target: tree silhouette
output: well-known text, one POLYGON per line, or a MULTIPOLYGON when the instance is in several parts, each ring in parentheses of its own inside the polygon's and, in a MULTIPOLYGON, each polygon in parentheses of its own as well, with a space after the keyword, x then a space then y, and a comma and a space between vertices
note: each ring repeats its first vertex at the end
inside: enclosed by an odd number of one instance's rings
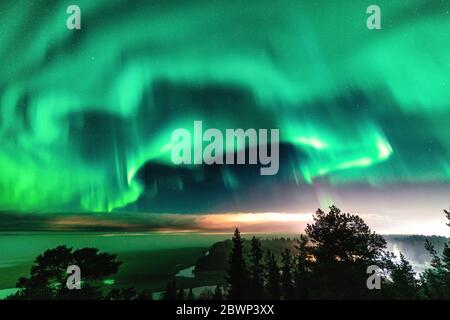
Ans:
POLYGON ((177 300, 181 300, 179 301, 185 300, 185 296, 184 289, 181 287, 180 287, 177 294, 177 300))
POLYGON ((272 252, 268 251, 266 256, 267 276, 267 282, 266 289, 267 295, 270 299, 275 300, 279 300, 281 296, 280 279, 280 271, 275 257, 272 252))
POLYGON ((286 248, 282 255, 282 281, 283 295, 284 299, 289 300, 295 299, 295 291, 293 277, 292 273, 294 269, 293 264, 294 266, 292 255, 290 250, 286 248))
POLYGON ((199 295, 199 300, 213 300, 214 298, 214 294, 209 288, 205 288, 199 295))
POLYGON ((384 238, 371 231, 371 230, 359 216, 341 212, 337 207, 331 206, 328 214, 319 209, 314 217, 314 224, 308 224, 306 228, 306 232, 308 236, 315 245, 315 253, 319 259, 328 259, 349 262, 353 262, 359 260, 374 261, 386 247, 386 242, 384 238))
POLYGON ((166 289, 163 295, 163 300, 176 300, 177 298, 177 291, 176 284, 175 280, 167 282, 167 286, 166 289))
POLYGON ((194 296, 192 288, 190 288, 187 296, 186 300, 191 301, 195 299, 194 296))
POLYGON ((450 207, 449 210, 444 209, 444 213, 446 217, 449 221, 447 224, 447 226, 449 226, 450 228, 450 207))
POLYGON ((313 266, 314 277, 312 285, 315 297, 325 299, 329 298, 354 299, 368 298, 372 293, 366 288, 366 270, 369 265, 376 265, 381 259, 383 251, 386 247, 386 242, 382 236, 373 233, 359 216, 341 212, 337 207, 331 205, 328 214, 319 209, 316 213, 313 224, 308 224, 305 230, 313 245, 311 249, 315 262, 313 266))
POLYGON ((261 242, 254 236, 251 241, 250 256, 250 263, 251 261, 250 270, 250 296, 254 299, 262 299, 264 290, 264 281, 263 276, 264 270, 263 261, 263 252, 261 242))
POLYGON ((153 300, 153 294, 150 290, 146 290, 137 294, 135 300, 153 300))
POLYGON ((133 300, 137 299, 138 295, 135 289, 134 288, 130 288, 120 289, 114 288, 116 289, 112 289, 106 296, 105 299, 108 300, 133 300))
POLYGON ((405 258, 401 252, 400 254, 400 261, 394 264, 393 269, 391 273, 392 282, 390 286, 391 292, 390 297, 397 299, 419 299, 419 281, 415 277, 416 274, 411 265, 405 258))
MULTIPOLYGON (((431 263, 431 267, 425 270, 421 277, 423 289, 425 296, 431 299, 450 299, 450 242, 446 243, 441 256, 439 256, 433 245, 430 241, 426 240, 425 244, 425 248, 430 254, 432 258, 431 263)), ((449 221, 448 226, 450 226, 450 210, 444 210, 444 214, 449 221)))
POLYGON ((221 287, 218 285, 217 285, 214 292, 213 299, 214 300, 223 300, 224 296, 223 298, 223 293, 221 287))
POLYGON ((228 275, 226 279, 229 285, 228 299, 233 300, 241 300, 246 298, 247 284, 248 284, 247 277, 248 279, 246 265, 243 254, 243 244, 244 240, 241 238, 240 233, 238 229, 236 229, 233 236, 232 241, 233 245, 231 253, 229 259, 230 266, 228 271, 228 275))
POLYGON ((299 299, 307 299, 309 296, 309 279, 311 275, 311 262, 309 259, 308 239, 306 235, 301 235, 297 241, 297 245, 294 247, 297 251, 296 261, 295 280, 296 297, 299 299))
POLYGON ((98 249, 92 248, 86 248, 74 250, 65 246, 59 246, 55 248, 47 250, 36 258, 31 268, 29 278, 21 277, 16 284, 19 290, 12 298, 19 299, 103 299, 100 287, 102 281, 111 276, 117 273, 119 267, 121 262, 116 261, 116 255, 105 253, 100 253, 98 249), (78 265, 81 269, 81 289, 75 289, 71 290, 67 288, 66 281, 68 276, 67 269, 69 265, 78 265))

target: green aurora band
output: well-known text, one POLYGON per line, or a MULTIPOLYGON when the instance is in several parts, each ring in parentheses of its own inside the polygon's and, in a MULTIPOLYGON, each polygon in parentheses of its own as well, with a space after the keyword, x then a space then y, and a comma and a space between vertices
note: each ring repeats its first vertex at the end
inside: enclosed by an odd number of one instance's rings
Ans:
MULTIPOLYGON (((42 1, 1 1, 0 58, 0 209, 28 212, 45 211, 111 211, 125 207, 143 196, 151 198, 158 189, 148 193, 136 175, 145 164, 151 161, 170 166, 170 135, 175 128, 192 128, 193 120, 202 120, 205 127, 224 128, 280 128, 281 139, 304 155, 301 161, 289 163, 290 179, 299 185, 312 187, 319 179, 335 187, 364 184, 377 188, 395 184, 450 184, 450 1, 401 0, 376 0, 382 11, 382 30, 367 30, 366 25, 368 1, 212 1, 123 1, 119 0, 73 1, 48 0, 42 1), (80 5, 82 12, 82 31, 66 30, 66 8, 71 4, 80 5)), ((229 188, 239 192, 240 177, 224 170, 223 179, 229 188)), ((202 168, 192 167, 199 179, 203 179, 202 168)))

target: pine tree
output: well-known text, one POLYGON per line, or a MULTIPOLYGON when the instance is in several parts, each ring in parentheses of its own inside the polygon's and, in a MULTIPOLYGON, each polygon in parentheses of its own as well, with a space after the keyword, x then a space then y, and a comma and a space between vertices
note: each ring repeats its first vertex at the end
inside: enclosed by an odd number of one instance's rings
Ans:
POLYGON ((391 288, 392 292, 392 298, 397 299, 417 299, 419 296, 419 285, 418 281, 415 277, 415 272, 410 263, 407 261, 402 253, 400 253, 400 259, 399 263, 396 263, 393 269, 391 274, 392 282, 391 288))
POLYGON ((311 252, 314 258, 313 271, 314 275, 311 279, 310 287, 313 292, 314 298, 321 299, 357 299, 373 297, 373 291, 366 288, 366 271, 368 266, 378 264, 386 247, 386 240, 372 231, 359 216, 341 212, 337 207, 331 205, 328 214, 319 209, 316 213, 313 224, 308 224, 305 230, 312 243, 311 252))
POLYGON ((445 269, 446 272, 450 272, 450 243, 446 243, 445 245, 444 243, 444 247, 442 255, 442 260, 441 258, 442 264, 442 268, 445 269))
POLYGON ((201 300, 213 300, 214 298, 214 294, 208 287, 201 292, 200 293, 198 299, 201 300))
POLYGON ((446 299, 450 299, 450 242, 444 245, 443 253, 442 253, 443 273, 442 277, 444 290, 447 292, 446 299))
POLYGON ((182 287, 180 287, 177 294, 177 300, 183 300, 185 299, 185 295, 184 290, 182 287))
POLYGON ((310 269, 311 264, 308 259, 308 249, 307 245, 308 243, 308 239, 306 235, 300 235, 300 237, 297 241, 295 248, 297 250, 296 263, 295 280, 296 298, 301 299, 307 299, 309 295, 309 278, 311 270, 310 269))
POLYGON ((262 299, 264 290, 264 283, 263 276, 264 268, 262 258, 263 260, 263 252, 261 242, 254 236, 251 241, 250 258, 251 263, 250 270, 250 283, 251 281, 250 289, 249 298, 254 299, 262 299))
MULTIPOLYGON (((117 256, 113 254, 105 253, 100 252, 98 248, 85 248, 75 249, 64 246, 57 246, 59 247, 47 250, 36 258, 31 268, 29 277, 22 277, 18 279, 16 286, 20 290, 10 298, 14 299, 57 300, 75 299, 94 300, 105 298, 102 294, 102 289, 97 285, 102 281, 108 279, 117 273, 122 263, 116 260, 117 256), (82 266, 82 282, 80 290, 69 290, 66 285, 67 275, 67 267, 71 265, 77 265, 82 266)), ((129 296, 132 290, 126 289, 112 292, 121 296, 125 293, 129 296)))
POLYGON ((165 300, 175 300, 177 299, 177 295, 176 284, 175 280, 173 281, 169 281, 167 285, 166 290, 164 293, 163 298, 165 300))
POLYGON ((284 299, 288 300, 292 300, 295 299, 295 293, 292 273, 293 267, 293 260, 292 255, 290 250, 286 248, 284 252, 282 254, 282 279, 283 295, 284 299))
POLYGON ((141 292, 137 295, 136 300, 153 300, 153 295, 151 291, 147 290, 141 292))
POLYGON ((227 281, 229 285, 228 299, 233 300, 241 300, 246 298, 246 291, 248 283, 247 278, 248 278, 246 266, 243 254, 243 244, 244 240, 241 238, 240 233, 238 229, 236 229, 233 236, 232 241, 233 245, 231 255, 230 253, 229 262, 230 266, 228 272, 227 281))
POLYGON ((427 239, 425 242, 425 248, 431 256, 431 267, 425 270, 421 277, 422 282, 425 295, 427 297, 430 299, 444 299, 447 295, 443 279, 443 265, 441 259, 438 254, 433 244, 427 239))
MULTIPOLYGON (((450 242, 445 244, 442 256, 439 256, 431 242, 426 239, 425 246, 426 250, 429 252, 432 258, 431 263, 431 268, 426 269, 421 277, 422 279, 424 291, 426 296, 431 299, 450 299, 450 242)), ((444 214, 449 221, 446 225, 450 226, 450 210, 444 210, 444 214)))
POLYGON ((425 249, 428 251, 432 258, 430 263, 432 267, 432 268, 441 270, 440 269, 442 268, 442 264, 441 259, 437 253, 434 246, 429 240, 430 239, 426 239, 425 242, 425 249))
POLYGON ((269 299, 275 300, 279 300, 281 295, 280 280, 280 271, 274 254, 269 251, 266 256, 267 274, 267 282, 266 289, 269 299))
POLYGON ((319 209, 314 217, 314 224, 308 224, 305 230, 308 236, 315 245, 317 258, 325 259, 338 260, 348 262, 353 262, 356 260, 362 260, 371 261, 375 260, 378 256, 386 247, 386 242, 383 237, 372 232, 362 219, 359 216, 346 213, 342 213, 340 209, 332 205, 328 214, 319 209))
POLYGON ((446 217, 449 221, 447 224, 447 226, 449 226, 450 228, 450 207, 449 210, 444 209, 444 213, 446 217))
MULTIPOLYGON (((450 273, 450 242, 449 242, 444 245, 444 248, 442 256, 442 260, 443 268, 444 268, 446 272, 450 273)), ((445 215, 449 222, 447 225, 450 226, 450 209, 448 210, 444 210, 445 215)), ((450 292, 450 286, 448 289, 449 289, 450 292)))
POLYGON ((187 296, 186 300, 191 301, 195 299, 194 296, 192 288, 190 288, 187 296))
POLYGON ((223 300, 223 295, 221 287, 218 285, 217 285, 214 292, 213 299, 214 300, 223 300))

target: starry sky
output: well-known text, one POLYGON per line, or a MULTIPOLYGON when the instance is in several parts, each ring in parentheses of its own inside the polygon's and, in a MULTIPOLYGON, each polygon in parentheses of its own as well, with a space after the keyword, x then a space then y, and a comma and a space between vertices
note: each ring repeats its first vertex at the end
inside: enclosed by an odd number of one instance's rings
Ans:
POLYGON ((219 1, 215 0, 171 1, 117 0, 77 1, 47 0, 43 1, 5 0, 0 2, 0 207, 0 220, 10 221, 11 213, 29 216, 51 213, 59 219, 78 212, 85 225, 88 217, 101 217, 102 222, 121 215, 123 221, 131 221, 141 214, 164 214, 164 223, 187 216, 220 213, 252 213, 307 214, 320 207, 336 204, 346 210, 373 217, 377 228, 394 232, 440 233, 442 210, 450 205, 450 0, 306 1, 219 1), (171 160, 171 133, 178 128, 192 129, 194 120, 201 120, 206 128, 280 129, 280 170, 276 176, 260 176, 258 165, 209 165, 175 166, 171 160), (72 4, 80 5, 82 15, 81 30, 66 29, 67 7, 72 4), (371 3, 381 7, 382 30, 368 30, 366 9, 371 3))

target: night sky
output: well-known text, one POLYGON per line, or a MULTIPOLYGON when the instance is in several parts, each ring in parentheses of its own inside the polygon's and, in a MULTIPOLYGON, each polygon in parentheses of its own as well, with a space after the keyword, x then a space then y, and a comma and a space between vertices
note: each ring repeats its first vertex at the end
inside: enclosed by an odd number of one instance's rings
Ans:
MULTIPOLYGON (((239 212, 309 213, 320 207, 336 204, 346 210, 374 217, 377 228, 397 232, 439 233, 443 208, 450 206, 450 0, 370 1, 203 1, 47 0, 43 1, 3 0, 0 4, 0 209, 0 220, 14 213, 33 215, 51 213, 61 218, 78 211, 83 217, 123 215, 122 221, 130 221, 142 213, 184 214, 188 215, 239 212), (194 120, 201 120, 205 128, 280 129, 280 170, 276 176, 259 176, 259 165, 177 166, 170 161, 171 133, 178 128, 192 129, 194 120), (66 29, 67 6, 78 4, 82 12, 82 30, 66 29), (382 15, 382 30, 368 30, 366 8, 371 4, 380 5, 382 15)), ((165 224, 172 220, 164 214, 165 224)))

